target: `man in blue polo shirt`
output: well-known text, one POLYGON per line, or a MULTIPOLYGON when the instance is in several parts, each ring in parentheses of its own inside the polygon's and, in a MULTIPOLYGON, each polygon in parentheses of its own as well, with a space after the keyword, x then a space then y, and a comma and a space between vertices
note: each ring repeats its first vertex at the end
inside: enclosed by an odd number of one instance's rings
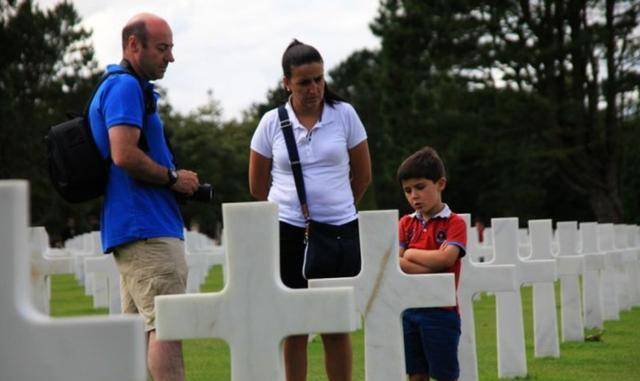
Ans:
POLYGON ((104 253, 113 252, 121 275, 121 294, 124 313, 138 313, 143 316, 148 337, 148 368, 154 380, 185 380, 180 341, 156 341, 155 336, 155 316, 154 299, 155 295, 185 293, 187 270, 183 240, 183 222, 173 191, 190 195, 197 189, 199 182, 196 172, 175 169, 172 153, 165 140, 163 124, 156 110, 156 94, 150 81, 162 78, 169 63, 174 62, 172 32, 166 21, 152 14, 144 13, 133 17, 122 30, 123 59, 120 65, 108 65, 107 72, 128 71, 109 76, 100 87, 90 106, 89 113, 91 127, 98 147, 104 157, 112 159, 101 217, 101 236, 104 253))

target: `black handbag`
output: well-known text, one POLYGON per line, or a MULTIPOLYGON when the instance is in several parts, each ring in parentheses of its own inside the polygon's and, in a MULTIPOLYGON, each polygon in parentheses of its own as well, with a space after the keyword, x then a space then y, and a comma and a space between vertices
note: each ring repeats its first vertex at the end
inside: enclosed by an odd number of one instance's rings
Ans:
POLYGON ((285 106, 279 106, 278 111, 280 126, 284 136, 297 192, 305 222, 305 247, 304 260, 302 272, 305 279, 331 278, 338 277, 353 277, 359 273, 361 265, 358 225, 357 219, 342 225, 333 225, 312 220, 309 213, 301 164, 291 124, 285 106))

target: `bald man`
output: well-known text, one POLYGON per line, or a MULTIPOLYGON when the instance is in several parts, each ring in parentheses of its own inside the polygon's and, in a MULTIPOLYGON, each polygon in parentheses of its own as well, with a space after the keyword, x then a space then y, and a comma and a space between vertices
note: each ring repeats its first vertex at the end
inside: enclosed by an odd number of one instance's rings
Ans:
POLYGON ((167 22, 158 16, 145 13, 134 16, 122 30, 123 59, 120 64, 107 66, 107 78, 98 89, 89 109, 90 124, 98 148, 105 158, 111 157, 109 177, 101 214, 101 233, 103 252, 113 253, 121 275, 121 290, 123 313, 139 313, 144 318, 148 341, 148 369, 155 381, 169 380, 178 381, 184 380, 181 343, 177 341, 157 341, 155 337, 155 316, 154 299, 156 295, 185 293, 187 270, 183 240, 183 222, 174 192, 190 195, 197 189, 199 182, 196 172, 175 168, 173 154, 165 139, 163 124, 156 110, 157 95, 150 81, 163 78, 169 64, 174 61, 172 32, 167 22))

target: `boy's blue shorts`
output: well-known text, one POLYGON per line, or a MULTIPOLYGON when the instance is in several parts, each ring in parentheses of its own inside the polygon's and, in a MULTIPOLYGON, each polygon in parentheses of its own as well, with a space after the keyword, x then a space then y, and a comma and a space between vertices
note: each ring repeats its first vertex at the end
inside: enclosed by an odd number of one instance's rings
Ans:
POLYGON ((403 325, 406 371, 408 375, 424 374, 435 380, 455 380, 459 378, 458 347, 460 336, 460 318, 456 310, 446 310, 442 308, 417 308, 406 310, 403 314, 403 325))

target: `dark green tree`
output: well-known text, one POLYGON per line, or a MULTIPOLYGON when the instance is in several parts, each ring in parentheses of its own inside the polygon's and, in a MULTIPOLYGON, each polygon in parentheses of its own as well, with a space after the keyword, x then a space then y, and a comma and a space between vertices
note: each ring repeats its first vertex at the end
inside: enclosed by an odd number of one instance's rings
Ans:
POLYGON ((567 191, 587 201, 593 214, 601 221, 620 221, 623 216, 620 168, 622 160, 621 129, 628 117, 637 107, 640 46, 638 20, 639 2, 622 0, 580 1, 525 0, 521 1, 416 1, 384 0, 372 28, 382 39, 381 57, 383 64, 382 80, 386 90, 382 104, 387 129, 399 124, 401 116, 430 128, 429 112, 441 109, 432 91, 443 78, 454 78, 456 83, 463 83, 468 90, 491 88, 511 89, 530 94, 546 105, 551 116, 533 132, 541 138, 536 150, 522 153, 534 158, 551 160, 554 166, 546 169, 560 177, 567 191), (407 97, 399 97, 400 92, 405 92, 407 97))
POLYGON ((31 185, 31 199, 32 225, 47 225, 54 234, 64 226, 64 216, 74 215, 79 222, 97 205, 71 206, 63 202, 54 192, 48 180, 45 148, 43 139, 49 127, 64 120, 67 112, 81 112, 98 75, 94 52, 89 40, 90 32, 80 27, 80 17, 71 2, 62 2, 44 11, 29 0, 19 1, 0 0, 0 43, 3 47, 3 52, 0 56, 0 156, 0 178, 27 178, 31 185))

